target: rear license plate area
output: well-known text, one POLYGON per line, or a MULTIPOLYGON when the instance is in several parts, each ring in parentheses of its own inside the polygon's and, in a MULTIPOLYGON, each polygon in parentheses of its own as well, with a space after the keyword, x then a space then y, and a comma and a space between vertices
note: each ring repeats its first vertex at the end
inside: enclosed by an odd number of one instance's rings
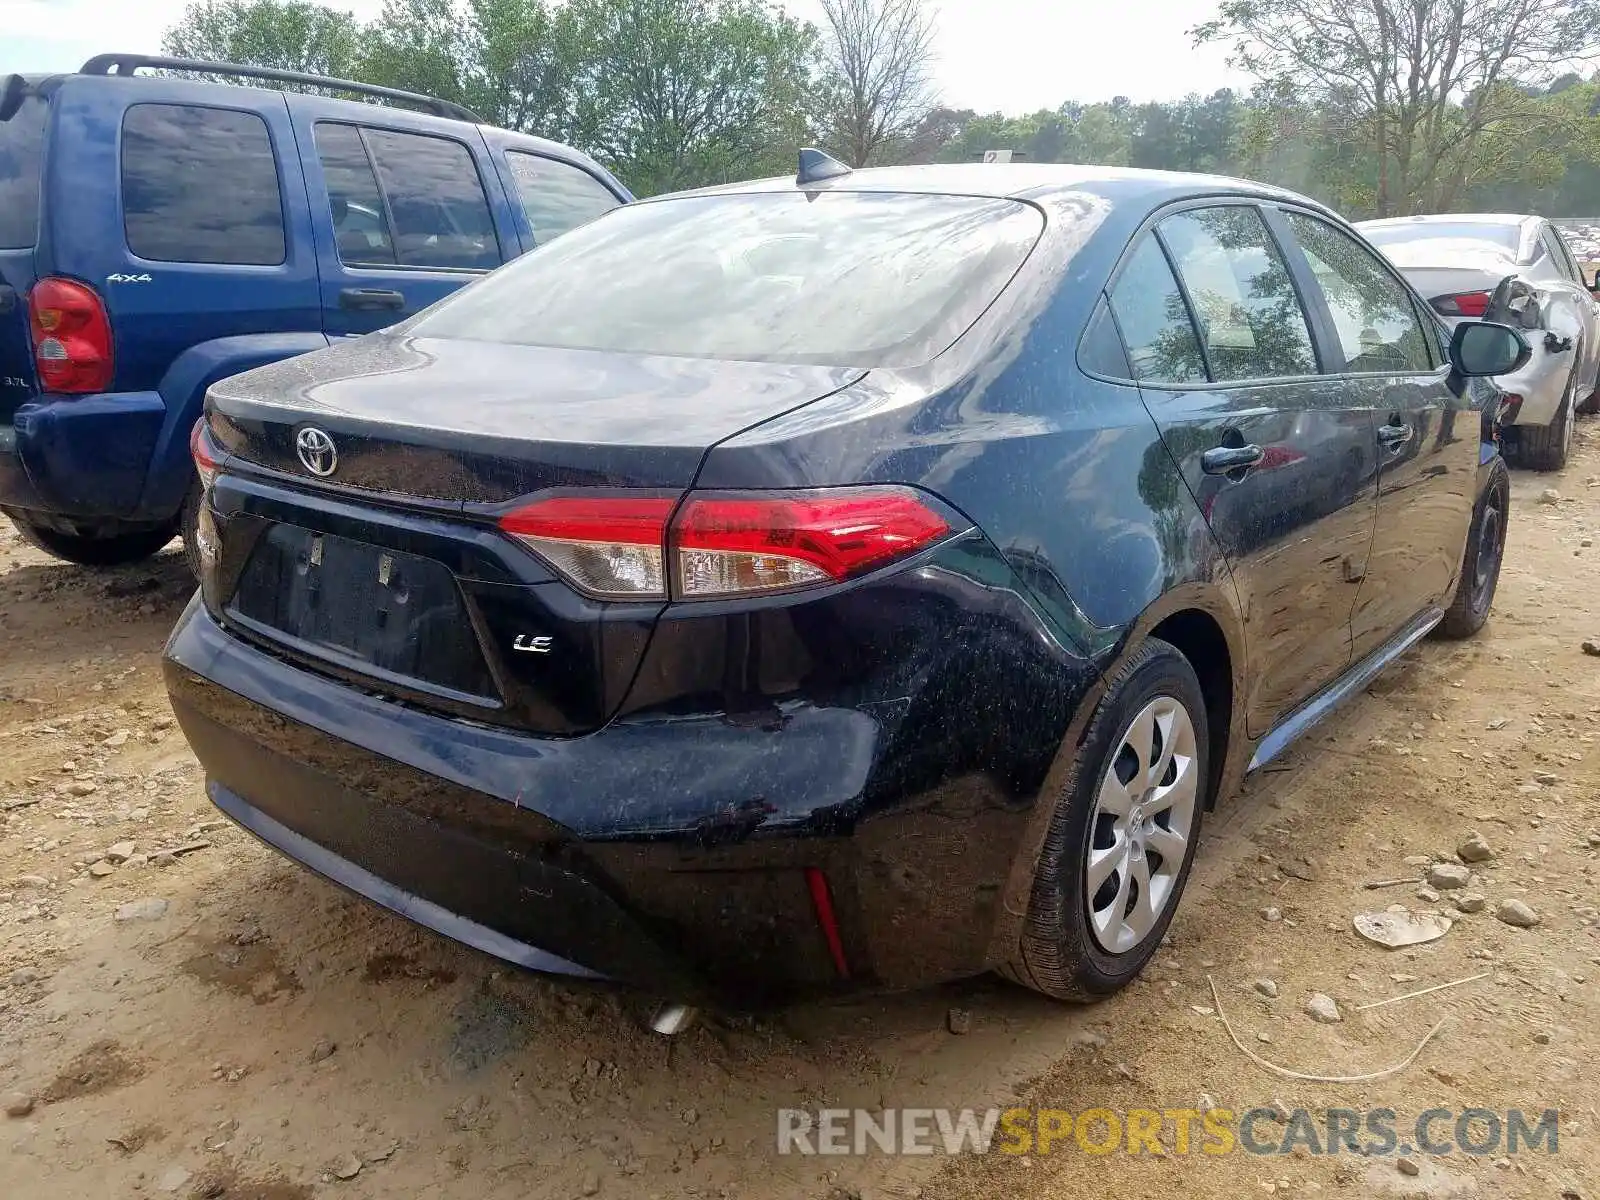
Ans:
POLYGON ((325 660, 385 680, 494 703, 499 699, 463 596, 449 569, 437 561, 292 525, 274 524, 257 539, 226 613, 249 631, 302 655, 325 660))

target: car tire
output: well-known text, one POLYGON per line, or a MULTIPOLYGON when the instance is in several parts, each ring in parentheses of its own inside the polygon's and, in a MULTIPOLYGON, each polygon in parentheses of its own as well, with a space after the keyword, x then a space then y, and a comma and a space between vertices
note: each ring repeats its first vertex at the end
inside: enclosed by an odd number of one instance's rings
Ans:
POLYGON ((1173 645, 1152 638, 1118 671, 1096 709, 1052 817, 1036 868, 1027 918, 1014 957, 999 969, 1005 977, 1056 999, 1086 1003, 1109 996, 1133 980, 1158 947, 1176 909, 1189 874, 1209 794, 1209 736, 1205 698, 1193 667, 1173 645), (1152 776, 1156 767, 1166 771, 1167 783, 1152 776))
POLYGON ((1459 639, 1474 636, 1486 622, 1494 599, 1503 558, 1509 512, 1510 478, 1504 461, 1495 459, 1487 485, 1476 502, 1457 586, 1450 605, 1434 632, 1442 638, 1459 639))
POLYGON ((1546 426, 1517 425, 1517 446, 1519 462, 1534 470, 1544 472, 1564 469, 1569 455, 1574 417, 1573 407, 1576 376, 1575 370, 1568 382, 1557 412, 1546 426))
POLYGON ((47 527, 15 513, 10 513, 11 519, 25 541, 37 549, 67 562, 90 567, 109 567, 125 565, 145 560, 158 552, 170 542, 177 531, 173 526, 97 536, 67 534, 47 527))

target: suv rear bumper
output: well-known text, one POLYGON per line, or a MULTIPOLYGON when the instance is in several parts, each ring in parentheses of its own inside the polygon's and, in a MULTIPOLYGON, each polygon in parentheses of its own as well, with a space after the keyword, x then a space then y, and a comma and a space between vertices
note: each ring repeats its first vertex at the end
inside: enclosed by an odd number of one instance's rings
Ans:
POLYGON ((20 406, 14 415, 9 438, 0 435, 0 506, 35 511, 55 517, 84 520, 163 520, 174 514, 147 514, 139 511, 157 442, 166 417, 166 405, 157 392, 128 392, 45 399, 20 406))

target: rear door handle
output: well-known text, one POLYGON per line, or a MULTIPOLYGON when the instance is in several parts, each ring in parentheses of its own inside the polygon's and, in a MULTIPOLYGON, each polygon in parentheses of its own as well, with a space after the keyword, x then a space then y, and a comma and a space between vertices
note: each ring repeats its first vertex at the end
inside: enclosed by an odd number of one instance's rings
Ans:
POLYGON ((401 291, 389 289, 365 288, 350 287, 340 290, 340 308, 357 311, 378 311, 403 309, 405 305, 405 297, 401 291))
POLYGON ((1215 475, 1227 475, 1238 478, 1259 464, 1265 457, 1265 451, 1258 445, 1248 444, 1241 446, 1221 446, 1205 451, 1202 457, 1202 468, 1205 473, 1215 475))
POLYGON ((17 292, 8 285, 0 284, 0 317, 9 314, 17 307, 17 292))
POLYGON ((1413 426, 1392 419, 1390 423, 1379 428, 1377 432, 1378 440, 1387 447, 1396 448, 1405 444, 1410 441, 1413 435, 1413 426))

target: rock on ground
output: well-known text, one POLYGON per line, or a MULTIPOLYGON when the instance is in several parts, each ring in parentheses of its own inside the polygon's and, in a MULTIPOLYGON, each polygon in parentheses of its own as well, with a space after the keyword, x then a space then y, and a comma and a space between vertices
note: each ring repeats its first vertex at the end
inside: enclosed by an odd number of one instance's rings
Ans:
POLYGON ((1306 1014, 1319 1023, 1329 1024, 1341 1022, 1342 1016, 1333 998, 1323 993, 1312 993, 1308 998, 1304 1007, 1306 1014))
POLYGON ((1473 831, 1462 841, 1457 851, 1458 857, 1465 863, 1478 863, 1486 861, 1493 857, 1493 850, 1480 832, 1473 831))
POLYGON ((1532 928, 1538 925, 1541 919, 1537 912, 1524 902, 1513 897, 1501 902, 1496 914, 1500 921, 1518 928, 1532 928))

